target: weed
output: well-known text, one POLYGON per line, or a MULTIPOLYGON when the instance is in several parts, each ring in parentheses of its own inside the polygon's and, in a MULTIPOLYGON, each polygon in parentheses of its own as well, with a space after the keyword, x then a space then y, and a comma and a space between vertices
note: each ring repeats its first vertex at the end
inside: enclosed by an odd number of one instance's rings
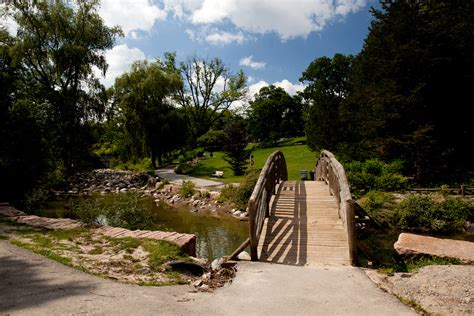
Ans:
POLYGON ((96 247, 90 251, 89 252, 90 255, 98 255, 104 253, 104 251, 103 247, 97 246, 99 247, 96 247))
POLYGON ((177 260, 188 260, 187 256, 186 256, 178 246, 170 242, 165 241, 161 240, 147 240, 143 242, 143 247, 149 254, 149 258, 148 263, 151 269, 158 271, 162 271, 162 265, 168 261, 177 260))
POLYGON ((9 238, 9 237, 2 235, 0 235, 0 240, 8 240, 9 238))
POLYGON ((413 308, 418 314, 425 316, 429 316, 433 315, 433 314, 424 309, 421 305, 416 302, 415 300, 411 299, 401 296, 396 295, 396 296, 400 301, 401 302, 406 305, 413 308))
POLYGON ((117 250, 124 250, 124 251, 133 253, 133 251, 141 245, 143 241, 139 239, 130 237, 126 237, 124 238, 110 239, 111 243, 111 244, 115 246, 117 250))
POLYGON ((72 264, 72 259, 70 258, 64 257, 54 252, 50 249, 47 249, 43 248, 39 245, 35 245, 23 242, 16 240, 11 240, 10 242, 16 246, 30 250, 36 253, 44 256, 52 260, 56 261, 65 265, 71 266, 72 264))
POLYGON ((195 185, 192 181, 188 180, 183 180, 179 193, 180 193, 180 195, 187 198, 193 196, 195 192, 195 185))

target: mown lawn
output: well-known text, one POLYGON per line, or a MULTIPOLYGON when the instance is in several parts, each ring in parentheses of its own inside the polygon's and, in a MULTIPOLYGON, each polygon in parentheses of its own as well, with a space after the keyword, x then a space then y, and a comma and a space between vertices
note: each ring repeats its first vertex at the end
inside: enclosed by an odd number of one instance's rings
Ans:
MULTIPOLYGON (((286 159, 288 172, 289 180, 300 180, 300 169, 313 170, 318 153, 312 151, 305 145, 295 145, 305 142, 305 137, 288 139, 280 144, 282 145, 277 147, 252 150, 256 168, 263 168, 264 165, 269 155, 275 151, 278 150, 282 151, 286 159)), ((227 162, 223 159, 224 153, 218 152, 214 153, 214 157, 207 157, 201 160, 197 166, 189 175, 191 176, 209 179, 214 179, 210 176, 214 171, 219 170, 224 171, 224 178, 217 179, 227 183, 238 182, 244 177, 240 176, 234 176, 227 162)), ((250 144, 249 148, 256 147, 251 145, 250 144)))

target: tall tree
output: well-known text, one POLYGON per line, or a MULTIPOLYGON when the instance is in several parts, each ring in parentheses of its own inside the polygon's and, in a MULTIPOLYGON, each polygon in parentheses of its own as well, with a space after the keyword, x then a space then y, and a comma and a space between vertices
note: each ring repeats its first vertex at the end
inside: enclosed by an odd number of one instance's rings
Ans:
POLYGON ((184 143, 186 139, 186 122, 174 107, 170 104, 169 99, 182 85, 180 77, 174 72, 169 70, 161 61, 157 60, 156 62, 150 63, 146 61, 135 62, 131 67, 131 71, 117 78, 114 86, 115 100, 123 113, 125 128, 128 134, 129 142, 136 156, 150 155, 154 167, 156 167, 156 158, 161 165, 163 155, 184 143))
POLYGON ((255 99, 251 101, 248 111, 247 129, 254 140, 260 141, 269 145, 275 146, 277 142, 281 137, 294 136, 298 133, 298 126, 302 127, 302 104, 298 98, 292 98, 284 89, 272 85, 261 88, 259 92, 255 95, 255 99))
POLYGON ((325 149, 335 150, 342 139, 342 133, 343 127, 341 123, 340 114, 341 104, 348 95, 349 91, 348 81, 352 65, 354 61, 354 57, 350 55, 335 54, 333 58, 323 57, 314 60, 303 73, 300 81, 308 83, 303 92, 303 96, 309 104, 308 113, 306 124, 306 132, 308 144, 312 149, 325 149))
POLYGON ((105 50, 112 48, 116 37, 121 34, 120 29, 106 27, 97 12, 98 1, 82 1, 73 6, 61 1, 16 2, 9 4, 10 13, 18 25, 15 45, 11 48, 14 60, 18 63, 24 85, 30 87, 29 97, 38 103, 51 108, 54 125, 50 127, 55 129, 58 151, 66 169, 72 169, 74 164, 80 163, 84 150, 84 135, 87 131, 87 121, 99 115, 105 102, 104 89, 94 74, 94 67, 105 73, 107 66, 104 54, 105 50))
POLYGON ((358 129, 362 131, 360 139, 369 142, 379 155, 388 159, 395 158, 404 158, 418 179, 428 179, 441 171, 452 174, 457 170, 462 174, 471 163, 468 143, 472 142, 473 135, 473 125, 467 112, 470 107, 470 87, 474 86, 474 3, 470 1, 427 0, 417 1, 402 0, 398 1, 382 0, 380 10, 372 10, 374 18, 362 51, 358 57, 352 82, 353 92, 348 103, 354 105, 359 104, 357 112, 358 119, 364 118, 368 123, 360 125, 358 129))
MULTIPOLYGON (((245 97, 247 92, 246 83, 246 77, 241 70, 235 75, 225 66, 221 59, 215 58, 210 60, 193 57, 182 63, 175 70, 181 74, 184 84, 177 94, 177 99, 181 106, 188 109, 190 129, 193 138, 196 139, 208 131, 221 117, 230 107, 232 103, 241 100, 245 97)), ((176 65, 175 54, 167 54, 168 65, 176 65)))
POLYGON ((243 175, 246 169, 246 163, 249 153, 246 147, 248 143, 245 128, 245 124, 242 118, 236 117, 233 121, 231 121, 224 131, 225 135, 224 149, 225 155, 224 160, 228 162, 235 176, 243 175))

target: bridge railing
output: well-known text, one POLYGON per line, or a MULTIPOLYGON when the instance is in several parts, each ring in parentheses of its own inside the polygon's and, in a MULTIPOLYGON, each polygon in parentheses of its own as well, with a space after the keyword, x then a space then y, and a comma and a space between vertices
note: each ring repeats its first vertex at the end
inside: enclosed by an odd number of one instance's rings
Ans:
POLYGON ((268 158, 261 172, 248 204, 247 211, 249 215, 249 236, 251 259, 254 261, 258 260, 258 255, 257 251, 258 243, 264 222, 265 218, 269 216, 270 206, 270 202, 272 195, 276 194, 276 188, 277 184, 288 179, 286 163, 285 159, 281 151, 275 151, 268 158))
POLYGON ((344 168, 331 152, 324 150, 323 149, 316 164, 316 170, 315 179, 325 181, 329 186, 330 193, 337 199, 339 216, 342 221, 348 237, 350 261, 352 265, 357 265, 357 254, 355 230, 355 225, 354 202, 351 195, 348 180, 344 168))

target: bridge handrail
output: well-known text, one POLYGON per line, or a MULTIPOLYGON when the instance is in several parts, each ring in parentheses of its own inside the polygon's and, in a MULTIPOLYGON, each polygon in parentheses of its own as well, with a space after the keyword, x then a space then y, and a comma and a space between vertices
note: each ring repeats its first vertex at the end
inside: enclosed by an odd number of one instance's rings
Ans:
POLYGON ((348 237, 350 261, 353 265, 357 265, 357 255, 355 231, 355 224, 354 203, 345 171, 342 165, 330 151, 322 150, 316 164, 315 180, 324 180, 329 186, 330 193, 337 199, 339 216, 342 221, 348 237))
POLYGON ((258 260, 258 255, 257 251, 258 243, 264 222, 265 218, 269 216, 269 205, 272 195, 276 193, 276 185, 281 181, 285 181, 288 179, 286 163, 283 153, 280 151, 275 151, 268 158, 262 170, 248 203, 247 211, 249 215, 249 228, 251 259, 254 261, 258 260))

